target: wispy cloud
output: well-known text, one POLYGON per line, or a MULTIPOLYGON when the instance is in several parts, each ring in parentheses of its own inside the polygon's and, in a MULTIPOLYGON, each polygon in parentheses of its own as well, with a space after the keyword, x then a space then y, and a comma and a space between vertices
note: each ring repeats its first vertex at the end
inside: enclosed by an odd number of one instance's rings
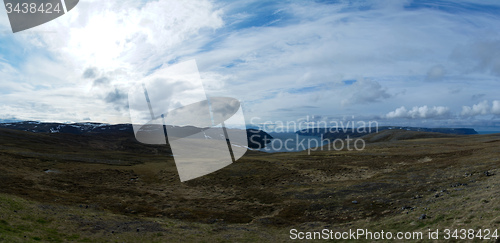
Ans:
MULTIPOLYGON (((128 111, 116 108, 124 107, 123 101, 129 84, 135 82, 156 66, 164 65, 184 54, 194 53, 210 39, 210 32, 224 25, 219 12, 210 1, 153 1, 149 2, 133 1, 84 1, 69 13, 54 21, 17 35, 6 32, 0 33, 0 42, 14 43, 11 48, 0 50, 0 75, 2 79, 0 86, 4 93, 10 93, 0 97, 0 103, 3 107, 0 117, 13 114, 20 119, 27 119, 61 121, 78 121, 90 117, 93 121, 110 122, 128 122, 128 111), (28 53, 19 53, 18 49, 33 50, 28 53)), ((8 26, 8 18, 1 18, 0 27, 8 26)))
POLYGON ((8 20, 4 12, 0 13, 0 45, 0 95, 0 117, 15 116, 24 119, 75 121, 89 118, 94 121, 111 122, 128 122, 123 96, 130 84, 145 77, 156 69, 189 59, 196 59, 208 94, 212 96, 230 96, 241 100, 247 117, 259 116, 283 120, 294 120, 312 113, 330 117, 351 116, 380 117, 386 120, 438 120, 452 119, 459 124, 466 117, 468 122, 480 116, 498 114, 500 109, 496 99, 500 84, 500 40, 497 33, 500 25, 500 3, 489 1, 340 1, 333 3, 318 1, 267 2, 253 1, 102 1, 93 0, 80 2, 76 9, 56 20, 19 35, 8 33, 8 20), (478 100, 489 100, 488 107, 483 109, 483 103, 472 105, 478 100))

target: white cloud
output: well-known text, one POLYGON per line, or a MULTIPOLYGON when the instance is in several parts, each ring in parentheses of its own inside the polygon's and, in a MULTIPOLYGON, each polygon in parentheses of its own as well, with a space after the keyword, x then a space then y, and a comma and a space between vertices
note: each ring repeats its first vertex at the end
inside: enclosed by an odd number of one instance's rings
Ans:
POLYGON ((391 112, 387 113, 385 117, 390 119, 397 118, 405 118, 418 119, 441 118, 446 118, 450 116, 450 111, 448 107, 440 106, 435 106, 431 108, 425 105, 420 107, 416 106, 409 110, 408 110, 403 106, 391 112))
POLYGON ((467 106, 463 106, 462 109, 461 115, 465 117, 470 117, 480 115, 486 115, 490 113, 490 107, 487 101, 486 100, 479 103, 472 106, 473 107, 467 106))
POLYGON ((114 1, 84 1, 79 3, 77 7, 59 20, 40 26, 40 29, 51 30, 57 29, 57 33, 53 35, 48 34, 40 36, 48 49, 57 53, 66 60, 71 62, 83 69, 90 65, 106 71, 123 68, 144 72, 184 54, 196 52, 199 47, 209 40, 210 32, 205 32, 224 26, 219 12, 209 0, 199 1, 180 1, 170 0, 141 3, 141 1, 114 1))
MULTIPOLYGON (((471 38, 471 33, 478 33, 476 40, 488 37, 472 23, 480 23, 489 28, 494 28, 498 20, 487 16, 465 12, 459 16, 429 8, 414 9, 410 11, 403 11, 404 2, 395 5, 383 6, 375 6, 371 11, 344 11, 347 5, 337 4, 330 5, 307 3, 296 3, 279 8, 299 21, 275 26, 259 27, 231 32, 211 50, 193 56, 198 60, 200 69, 232 76, 224 87, 224 94, 235 96, 245 101, 247 105, 252 106, 253 113, 271 113, 278 108, 281 114, 306 114, 299 107, 305 104, 318 106, 319 114, 343 114, 347 113, 370 114, 377 110, 381 112, 397 98, 400 105, 412 104, 427 95, 430 103, 441 103, 450 109, 457 108, 457 101, 462 101, 453 94, 444 94, 439 91, 452 86, 456 88, 469 81, 461 75, 456 81, 457 74, 463 75, 462 67, 448 66, 450 62, 450 54, 467 39, 471 38), (294 93, 288 95, 287 90, 320 85, 324 88, 306 94, 294 93), (344 89, 341 84, 342 80, 363 80, 367 77, 376 81, 353 84, 351 89, 344 89), (439 82, 421 82, 427 79, 443 81, 439 82), (278 98, 272 94, 283 92, 278 98), (338 103, 346 109, 339 109, 338 103), (361 106, 352 106, 355 104, 365 104, 361 106), (395 95, 402 94, 407 89, 406 95, 395 95)), ((479 85, 484 81, 475 81, 479 85)))
MULTIPOLYGON (((80 121, 89 116, 93 121, 108 122, 129 122, 128 111, 123 109, 123 93, 127 93, 128 86, 138 80, 152 69, 186 54, 197 52, 199 48, 209 41, 212 31, 223 26, 221 13, 211 1, 176 1, 172 0, 147 2, 139 1, 81 1, 72 11, 53 21, 18 34, 0 34, 0 38, 11 38, 15 43, 15 48, 29 53, 23 61, 10 60, 2 61, 2 56, 7 54, 0 49, 0 73, 2 80, 0 92, 10 93, 0 97, 1 110, 0 118, 12 114, 23 119, 61 121, 80 121), (83 75, 88 68, 93 68, 94 77, 90 78, 83 75), (96 87, 96 80, 108 80, 96 87)), ((9 22, 1 21, 0 28, 9 22)))
POLYGON ((396 109, 396 110, 390 112, 385 116, 388 118, 406 118, 408 117, 408 113, 407 109, 403 106, 401 107, 396 109))
POLYGON ((490 105, 488 101, 485 100, 481 102, 472 106, 463 106, 462 109, 461 116, 466 117, 472 117, 480 115, 500 115, 500 101, 498 100, 493 100, 491 106, 490 105))

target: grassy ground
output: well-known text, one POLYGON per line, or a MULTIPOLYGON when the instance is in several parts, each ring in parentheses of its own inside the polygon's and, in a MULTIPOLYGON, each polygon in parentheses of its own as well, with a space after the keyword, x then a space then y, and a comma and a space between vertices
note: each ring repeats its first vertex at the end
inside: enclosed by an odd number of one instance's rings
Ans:
MULTIPOLYGON (((212 174, 183 183, 179 181, 174 162, 164 149, 156 147, 143 147, 131 151, 126 149, 131 146, 127 139, 115 139, 119 144, 103 144, 91 137, 61 137, 18 132, 0 131, 0 171, 0 178, 3 185, 0 190, 0 239, 7 241, 98 241, 135 242, 139 241, 174 242, 187 241, 204 242, 281 242, 290 240, 290 228, 302 231, 320 231, 324 229, 339 231, 366 229, 371 231, 412 232, 423 232, 426 238, 429 230, 441 230, 440 239, 444 241, 444 229, 498 229, 500 222, 499 179, 500 151, 500 135, 455 136, 443 138, 421 138, 402 141, 392 134, 367 145, 364 151, 322 151, 268 154, 249 151, 242 159, 212 174)), ((412 138, 410 134, 404 134, 405 139, 412 138)))
POLYGON ((42 204, 20 198, 16 196, 1 194, 0 199, 0 241, 11 242, 134 242, 230 242, 234 241, 247 242, 260 242, 273 239, 278 240, 277 230, 269 229, 261 229, 255 226, 234 224, 230 225, 220 222, 209 224, 179 221, 179 220, 124 216, 115 214, 105 210, 98 210, 92 208, 42 204))

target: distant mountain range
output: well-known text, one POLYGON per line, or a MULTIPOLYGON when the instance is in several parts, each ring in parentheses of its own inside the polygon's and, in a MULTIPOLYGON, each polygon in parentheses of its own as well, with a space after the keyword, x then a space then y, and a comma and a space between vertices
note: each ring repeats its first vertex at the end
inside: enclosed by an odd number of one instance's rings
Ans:
POLYGON ((0 123, 0 127, 37 133, 59 133, 78 134, 91 133, 89 132, 98 133, 103 133, 126 132, 133 132, 132 124, 119 124, 115 125, 96 123, 76 123, 72 124, 54 123, 45 123, 33 121, 24 121, 22 122, 4 123, 0 123))
POLYGON ((344 139, 348 136, 351 138, 361 137, 370 134, 387 130, 399 130, 403 131, 424 132, 440 133, 444 134, 465 135, 469 135, 478 134, 474 129, 470 128, 432 128, 412 127, 390 126, 383 126, 385 127, 371 128, 354 128, 356 129, 349 128, 345 129, 339 128, 314 128, 304 129, 296 132, 297 134, 307 136, 320 136, 322 135, 324 139, 328 139, 332 140, 337 139, 344 139))
MULTIPOLYGON (((85 135, 90 136, 95 135, 99 137, 128 137, 135 140, 132 124, 118 124, 114 125, 98 123, 75 123, 71 124, 57 123, 47 123, 32 121, 24 121, 22 122, 16 122, 0 123, 0 128, 4 128, 31 132, 33 133, 85 135)), ((412 127, 390 126, 384 126, 377 129, 373 128, 358 129, 346 128, 348 129, 322 128, 314 128, 304 129, 296 132, 296 134, 306 136, 323 136, 323 139, 330 140, 352 138, 362 137, 370 134, 374 134, 378 131, 380 136, 372 137, 368 140, 378 141, 382 135, 389 136, 386 132, 391 131, 403 131, 407 132, 404 136, 409 136, 408 132, 429 133, 438 133, 434 135, 430 134, 424 136, 463 135, 479 134, 474 129, 468 128, 432 128, 412 127)), ((253 149, 264 148, 267 143, 274 137, 262 130, 252 128, 246 128, 248 140, 248 148, 253 149)), ((187 126, 181 128, 180 134, 194 134, 199 132, 203 132, 207 129, 187 126)), ((395 139, 402 135, 398 133, 397 137, 390 135, 391 139, 395 139)), ((169 137, 178 137, 177 134, 169 134, 169 137)), ((419 134, 420 137, 425 135, 419 134)))
MULTIPOLYGON (((118 124, 114 125, 98 123, 75 123, 71 124, 57 123, 47 123, 32 121, 24 121, 20 122, 0 123, 0 128, 4 128, 25 131, 36 133, 52 133, 72 134, 77 135, 86 134, 90 135, 95 134, 101 135, 127 134, 133 136, 133 128, 131 124, 118 124)), ((248 140, 248 147, 252 149, 262 148, 274 138, 266 132, 256 129, 248 128, 250 129, 246 129, 248 140)), ((204 131, 206 129, 189 126, 187 126, 182 128, 186 135, 204 131)))

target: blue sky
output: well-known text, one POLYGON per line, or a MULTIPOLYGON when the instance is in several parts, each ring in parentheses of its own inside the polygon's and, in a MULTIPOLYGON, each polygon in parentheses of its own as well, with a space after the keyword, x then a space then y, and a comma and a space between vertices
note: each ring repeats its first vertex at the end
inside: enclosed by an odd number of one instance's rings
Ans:
POLYGON ((500 127, 500 113, 500 4, 496 1, 147 1, 82 1, 66 15, 44 25, 16 34, 11 33, 6 12, 0 10, 0 119, 12 119, 69 122, 91 121, 113 123, 130 122, 127 106, 127 93, 130 86, 160 68, 195 59, 208 96, 233 96, 241 101, 247 122, 256 117, 261 121, 294 121, 306 118, 317 121, 362 120, 367 121, 377 120, 381 124, 419 126, 500 127))

